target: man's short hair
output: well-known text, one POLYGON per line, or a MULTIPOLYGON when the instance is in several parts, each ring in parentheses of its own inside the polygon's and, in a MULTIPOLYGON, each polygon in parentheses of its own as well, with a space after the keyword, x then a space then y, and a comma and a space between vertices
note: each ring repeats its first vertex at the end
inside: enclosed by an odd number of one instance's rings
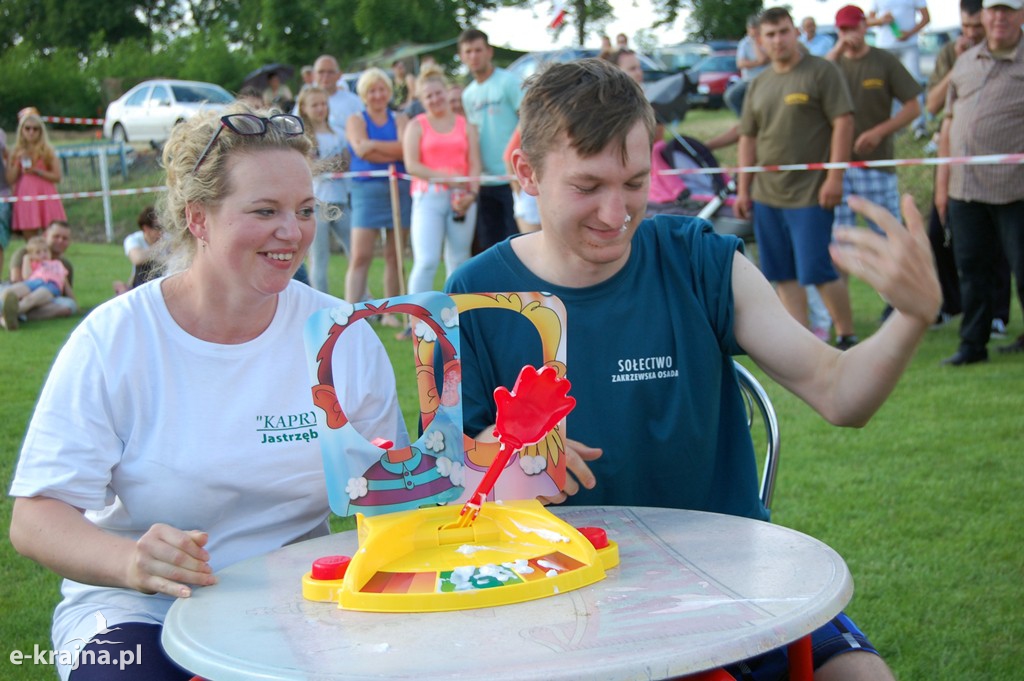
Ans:
POLYGON ((457 43, 460 48, 464 44, 474 42, 478 40, 484 40, 485 45, 489 45, 489 39, 486 33, 478 29, 471 28, 463 31, 459 36, 457 43))
POLYGON ((982 0, 961 0, 960 5, 960 11, 971 16, 978 13, 982 10, 982 0))
POLYGON ((55 226, 61 228, 70 229, 70 225, 67 221, 59 219, 55 219, 50 222, 47 226, 47 230, 55 226))
POLYGON ((140 228, 148 226, 156 229, 160 229, 160 225, 156 211, 154 206, 150 205, 142 209, 137 219, 137 223, 140 228))
POLYGON ((601 152, 612 143, 617 143, 623 159, 627 159, 626 139, 637 123, 643 123, 653 144, 655 125, 654 113, 641 87, 626 73, 606 60, 591 58, 550 65, 530 78, 525 85, 526 91, 520 107, 520 124, 523 150, 537 173, 541 172, 546 155, 566 138, 570 146, 581 157, 591 157, 601 152))
POLYGON ((772 25, 776 25, 787 21, 795 26, 792 16, 786 7, 773 7, 762 12, 759 18, 761 24, 767 23, 772 25))
POLYGON ((747 28, 758 28, 761 21, 761 16, 757 14, 753 14, 748 16, 746 20, 746 24, 747 28))

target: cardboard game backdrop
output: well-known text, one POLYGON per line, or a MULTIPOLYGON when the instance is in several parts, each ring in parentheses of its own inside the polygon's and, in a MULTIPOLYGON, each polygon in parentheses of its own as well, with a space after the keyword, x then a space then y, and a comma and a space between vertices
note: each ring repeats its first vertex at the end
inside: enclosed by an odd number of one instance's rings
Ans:
MULTIPOLYGON (((543 366, 553 366, 560 377, 565 377, 565 308, 556 297, 541 293, 459 294, 450 297, 436 291, 388 299, 341 305, 314 313, 306 324, 305 337, 315 406, 324 412, 317 425, 332 512, 342 516, 373 515, 466 501, 499 451, 498 442, 482 442, 463 435, 459 315, 481 308, 497 309, 524 316, 537 331, 541 341, 543 366), (408 446, 397 446, 370 433, 361 434, 348 419, 332 373, 334 352, 344 352, 343 334, 351 325, 378 314, 409 314, 413 319, 413 355, 420 408, 421 435, 408 446), (439 356, 443 377, 436 377, 435 356, 439 356)), ((565 423, 564 418, 540 443, 527 447, 508 462, 490 498, 503 500, 526 499, 556 494, 564 486, 566 471, 564 451, 565 423)))

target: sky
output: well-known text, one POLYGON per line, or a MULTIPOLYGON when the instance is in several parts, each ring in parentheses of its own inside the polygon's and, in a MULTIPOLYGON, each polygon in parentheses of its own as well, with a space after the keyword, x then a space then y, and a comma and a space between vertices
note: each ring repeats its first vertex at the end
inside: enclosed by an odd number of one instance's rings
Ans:
MULTIPOLYGON (((486 14, 478 27, 489 35, 491 44, 527 51, 542 50, 573 45, 575 37, 571 25, 564 29, 556 43, 547 27, 553 17, 551 1, 533 3, 533 8, 504 8, 486 14)), ((623 31, 632 40, 638 30, 649 28, 655 19, 650 2, 643 0, 611 0, 617 17, 607 25, 605 32, 612 37, 623 31)), ((806 16, 813 16, 818 24, 833 24, 836 11, 851 0, 788 0, 797 21, 806 16)), ((931 23, 935 28, 946 28, 959 25, 958 3, 953 0, 929 0, 931 23)), ((673 26, 661 28, 651 33, 662 46, 683 42, 686 36, 685 16, 680 16, 673 26)), ((598 47, 599 42, 595 36, 590 42, 592 47, 598 47)), ((866 2, 863 7, 866 11, 870 3, 866 2)), ((766 7, 773 4, 769 1, 765 1, 766 7)))

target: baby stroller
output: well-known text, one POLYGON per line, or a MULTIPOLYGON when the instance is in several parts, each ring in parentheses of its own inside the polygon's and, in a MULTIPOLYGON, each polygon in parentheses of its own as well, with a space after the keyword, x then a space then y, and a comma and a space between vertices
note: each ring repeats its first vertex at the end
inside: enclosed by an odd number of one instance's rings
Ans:
POLYGON ((660 170, 721 167, 713 153, 703 144, 694 138, 676 135, 670 142, 657 141, 652 150, 652 174, 650 196, 646 215, 663 214, 690 215, 708 219, 718 233, 735 235, 747 240, 753 240, 753 226, 751 221, 738 218, 733 211, 736 189, 734 180, 726 173, 671 175, 659 174, 660 170))

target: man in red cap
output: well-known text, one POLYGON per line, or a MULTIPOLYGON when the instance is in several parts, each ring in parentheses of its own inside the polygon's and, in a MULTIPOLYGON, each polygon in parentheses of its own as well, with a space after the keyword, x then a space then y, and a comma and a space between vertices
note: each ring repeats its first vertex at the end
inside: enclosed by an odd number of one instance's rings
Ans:
MULTIPOLYGON (((887 51, 870 46, 866 41, 867 25, 864 12, 858 6, 848 5, 837 11, 835 22, 839 38, 826 57, 836 63, 845 77, 855 103, 853 161, 891 160, 894 155, 894 134, 911 123, 921 113, 917 97, 921 92, 921 86, 897 58, 887 51), (894 99, 903 105, 895 115, 891 115, 894 99)), ((899 215, 899 195, 896 175, 893 168, 851 168, 844 173, 844 197, 853 194, 865 197, 888 208, 895 215, 899 215)), ((836 208, 836 224, 853 224, 853 214, 843 201, 836 208)))
MULTIPOLYGON (((920 113, 920 105, 917 98, 922 89, 914 77, 892 53, 869 45, 866 41, 867 25, 865 14, 859 6, 846 5, 837 12, 835 23, 839 36, 826 58, 836 63, 845 77, 855 104, 852 161, 886 160, 894 157, 894 134, 912 123, 920 113), (902 104, 897 112, 892 115, 894 99, 902 104)), ((843 174, 843 196, 858 195, 884 206, 895 215, 899 215, 900 198, 895 168, 850 168, 843 174)), ((835 225, 855 225, 855 216, 844 199, 835 208, 835 225)), ((887 306, 883 318, 892 310, 887 306)), ((879 228, 872 224, 872 228, 881 233, 879 228)))

